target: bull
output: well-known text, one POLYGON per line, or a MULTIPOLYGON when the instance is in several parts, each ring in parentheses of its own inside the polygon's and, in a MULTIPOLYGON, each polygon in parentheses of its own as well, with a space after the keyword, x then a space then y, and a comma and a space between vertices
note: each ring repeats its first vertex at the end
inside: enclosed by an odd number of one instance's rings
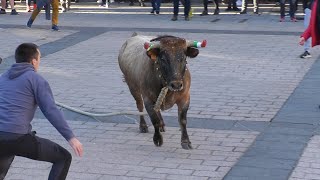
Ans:
MULTIPOLYGON (((198 55, 199 51, 197 48, 206 46, 206 41, 201 42, 193 41, 187 41, 181 38, 173 36, 166 36, 152 37, 137 35, 135 32, 121 47, 118 58, 119 65, 130 91, 136 102, 139 112, 143 112, 143 108, 145 107, 154 127, 154 132, 153 141, 156 146, 160 146, 164 143, 161 133, 165 131, 165 124, 159 110, 167 110, 176 104, 178 108, 178 118, 181 131, 181 145, 183 149, 192 149, 186 127, 187 123, 187 112, 189 108, 190 100, 190 90, 191 76, 187 66, 187 57, 194 58, 198 55)), ((142 114, 140 117, 140 132, 144 133, 148 132, 148 127, 142 114)))

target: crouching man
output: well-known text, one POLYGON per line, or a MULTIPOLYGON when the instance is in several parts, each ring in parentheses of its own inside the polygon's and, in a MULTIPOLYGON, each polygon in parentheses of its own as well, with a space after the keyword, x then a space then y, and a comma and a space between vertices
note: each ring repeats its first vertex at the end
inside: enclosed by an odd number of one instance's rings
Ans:
POLYGON ((16 63, 6 72, 0 76, 0 180, 4 179, 15 156, 20 156, 40 161, 44 161, 53 163, 48 180, 65 180, 68 173, 72 158, 71 154, 65 149, 59 145, 47 139, 36 136, 34 131, 31 131, 31 122, 38 106, 49 121, 68 142, 77 156, 82 156, 83 152, 82 144, 77 139, 68 125, 62 113, 55 104, 52 92, 48 83, 44 78, 37 73, 40 63, 40 58, 41 54, 37 45, 30 43, 25 43, 18 46, 15 52, 15 57, 16 63))

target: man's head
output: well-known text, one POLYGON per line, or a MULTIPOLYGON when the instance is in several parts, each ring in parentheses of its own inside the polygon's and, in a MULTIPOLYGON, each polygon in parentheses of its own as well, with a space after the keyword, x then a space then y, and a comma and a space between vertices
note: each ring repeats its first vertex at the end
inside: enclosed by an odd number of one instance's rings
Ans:
POLYGON ((33 65, 36 71, 38 70, 40 62, 40 58, 41 54, 39 50, 38 46, 32 43, 24 43, 20 45, 16 48, 15 55, 16 63, 29 63, 33 65))

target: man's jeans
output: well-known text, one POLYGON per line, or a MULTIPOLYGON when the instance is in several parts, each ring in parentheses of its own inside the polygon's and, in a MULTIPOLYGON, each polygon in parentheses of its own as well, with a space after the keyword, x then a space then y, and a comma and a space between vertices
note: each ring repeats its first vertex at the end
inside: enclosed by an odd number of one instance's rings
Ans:
MULTIPOLYGON (((295 2, 296 4, 296 0, 289 0, 290 7, 288 8, 290 8, 289 13, 291 18, 294 18, 295 17, 296 7, 295 2)), ((284 18, 285 16, 285 6, 286 0, 280 0, 280 14, 281 18, 284 18)))
POLYGON ((35 133, 32 133, 24 135, 16 134, 12 133, 0 132, 0 180, 3 180, 5 177, 15 156, 19 156, 41 161, 51 162, 53 165, 49 175, 49 180, 65 180, 68 173, 72 158, 71 154, 65 149, 59 145, 49 140, 35 136, 35 133))
MULTIPOLYGON (((308 8, 306 8, 305 11, 304 21, 304 25, 305 29, 307 29, 309 25, 310 21, 311 14, 311 10, 308 8)), ((310 52, 311 44, 311 37, 305 41, 304 46, 304 50, 310 52)))

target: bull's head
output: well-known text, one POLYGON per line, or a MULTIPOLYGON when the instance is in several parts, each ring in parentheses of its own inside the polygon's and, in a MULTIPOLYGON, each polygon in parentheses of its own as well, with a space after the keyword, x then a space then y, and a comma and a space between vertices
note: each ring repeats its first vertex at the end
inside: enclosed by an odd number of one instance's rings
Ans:
POLYGON ((185 74, 187 61, 186 58, 188 57, 193 58, 197 56, 199 52, 197 48, 206 46, 206 41, 201 42, 193 41, 187 41, 184 39, 172 36, 161 36, 143 44, 146 50, 147 48, 147 54, 158 66, 160 73, 166 84, 171 91, 179 91, 183 89, 183 79, 185 74))

